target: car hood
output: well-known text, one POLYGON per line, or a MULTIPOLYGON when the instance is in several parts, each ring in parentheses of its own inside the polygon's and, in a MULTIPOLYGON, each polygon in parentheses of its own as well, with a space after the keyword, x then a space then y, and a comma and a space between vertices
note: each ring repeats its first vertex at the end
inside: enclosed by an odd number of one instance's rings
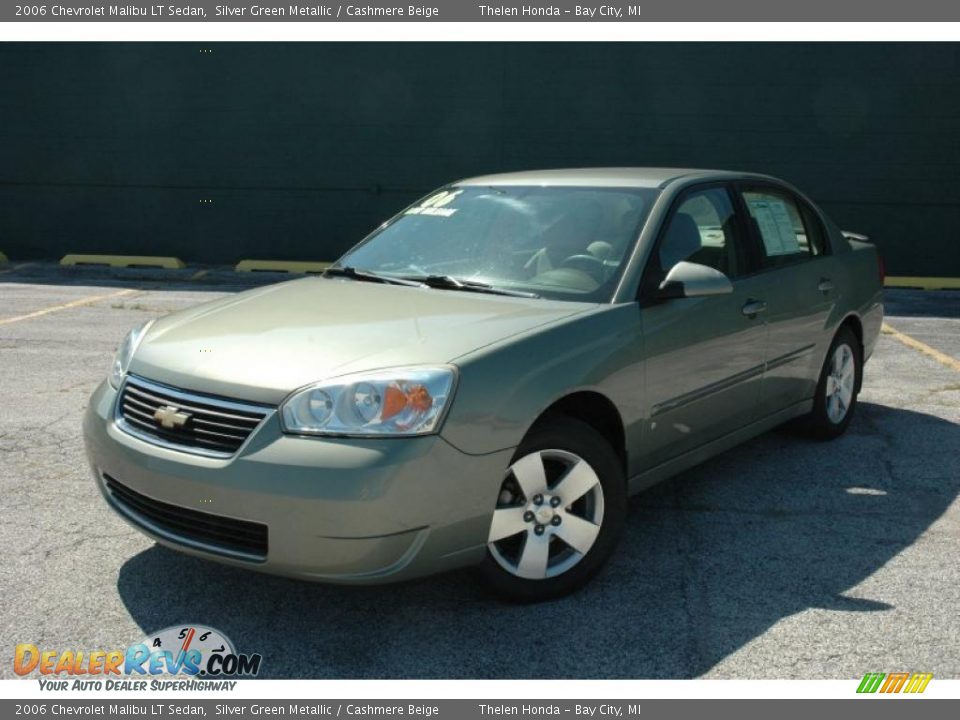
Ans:
POLYGON ((249 291, 162 317, 151 326, 130 364, 129 372, 176 387, 270 404, 279 403, 290 391, 307 384, 348 373, 404 365, 447 363, 471 351, 586 311, 595 305, 361 282, 346 279, 308 278, 249 291))

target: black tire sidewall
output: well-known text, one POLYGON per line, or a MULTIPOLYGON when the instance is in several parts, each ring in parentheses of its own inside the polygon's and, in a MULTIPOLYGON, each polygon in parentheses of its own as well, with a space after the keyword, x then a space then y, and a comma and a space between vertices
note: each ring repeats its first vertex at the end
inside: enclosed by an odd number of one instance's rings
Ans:
MULTIPOLYGON (((600 531, 594 544, 583 558, 565 573, 557 577, 535 580, 516 577, 501 566, 488 550, 480 571, 497 595, 521 602, 532 602, 561 597, 579 588, 598 572, 616 547, 624 524, 627 498, 624 472, 619 458, 609 443, 593 427, 573 418, 558 416, 543 420, 530 430, 515 452, 510 464, 533 452, 552 449, 569 451, 588 462, 599 478, 604 497, 604 512, 600 531)), ((490 500, 495 506, 495 497, 490 500)))
POLYGON ((821 439, 833 439, 843 434, 852 420, 858 401, 858 396, 862 378, 862 351, 856 335, 847 327, 842 327, 835 336, 826 356, 817 387, 813 410, 811 414, 811 430, 815 436, 821 439), (830 419, 826 405, 826 385, 834 354, 838 347, 844 343, 852 350, 855 366, 854 391, 847 411, 840 423, 835 423, 830 419))

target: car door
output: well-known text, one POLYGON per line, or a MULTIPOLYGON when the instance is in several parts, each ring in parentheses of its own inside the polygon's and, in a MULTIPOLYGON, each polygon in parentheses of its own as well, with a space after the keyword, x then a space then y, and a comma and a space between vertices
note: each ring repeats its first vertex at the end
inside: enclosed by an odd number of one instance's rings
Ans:
POLYGON ((745 426, 756 418, 765 356, 765 319, 763 308, 762 279, 755 274, 757 260, 731 188, 725 183, 691 187, 677 198, 662 227, 641 281, 640 302, 645 349, 645 415, 647 424, 642 451, 644 467, 652 467, 745 426), (732 282, 733 292, 725 295, 660 299, 656 291, 669 269, 681 260, 703 264, 723 272, 732 282))
POLYGON ((761 397, 760 416, 766 416, 813 397, 823 354, 831 338, 824 332, 834 307, 837 295, 823 226, 815 210, 786 188, 766 183, 744 183, 737 186, 740 201, 761 259, 760 277, 767 279, 765 290, 767 333, 767 351, 761 397))

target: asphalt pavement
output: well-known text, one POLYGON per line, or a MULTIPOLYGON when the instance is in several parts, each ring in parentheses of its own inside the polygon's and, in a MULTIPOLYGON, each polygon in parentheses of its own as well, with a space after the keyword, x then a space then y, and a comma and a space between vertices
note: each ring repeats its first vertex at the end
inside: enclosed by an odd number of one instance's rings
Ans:
POLYGON ((3 600, 0 606, 0 677, 11 677, 13 645, 29 641, 45 649, 114 649, 173 624, 199 623, 223 630, 241 651, 263 654, 262 676, 274 677, 351 678, 858 678, 868 671, 927 671, 941 678, 960 675, 960 371, 945 360, 960 360, 960 292, 888 291, 888 323, 897 333, 884 333, 866 371, 860 406, 847 435, 831 443, 817 443, 784 429, 769 433, 632 499, 624 539, 611 562, 586 590, 560 601, 528 607, 499 602, 469 570, 387 588, 334 587, 287 580, 199 560, 160 548, 109 511, 94 486, 81 446, 81 415, 90 394, 106 373, 115 347, 129 328, 144 320, 283 276, 261 275, 125 272, 31 266, 0 274, 0 584, 3 600), (904 335, 938 351, 940 359, 905 344, 904 335))

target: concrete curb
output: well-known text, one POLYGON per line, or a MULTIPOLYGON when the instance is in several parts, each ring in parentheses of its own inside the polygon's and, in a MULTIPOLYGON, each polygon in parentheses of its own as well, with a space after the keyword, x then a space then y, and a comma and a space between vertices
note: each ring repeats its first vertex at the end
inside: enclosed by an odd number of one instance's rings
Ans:
POLYGON ((70 266, 81 265, 107 265, 111 267, 136 267, 174 269, 183 269, 187 265, 179 258, 163 256, 136 256, 114 255, 84 254, 67 254, 60 261, 60 265, 70 266))
POLYGON ((256 260, 249 259, 240 261, 235 267, 236 272, 277 272, 300 273, 317 273, 322 272, 330 266, 331 262, 309 261, 290 261, 256 260))
POLYGON ((940 277, 887 276, 884 283, 885 287, 898 288, 915 288, 927 290, 956 290, 960 289, 960 278, 940 277))

